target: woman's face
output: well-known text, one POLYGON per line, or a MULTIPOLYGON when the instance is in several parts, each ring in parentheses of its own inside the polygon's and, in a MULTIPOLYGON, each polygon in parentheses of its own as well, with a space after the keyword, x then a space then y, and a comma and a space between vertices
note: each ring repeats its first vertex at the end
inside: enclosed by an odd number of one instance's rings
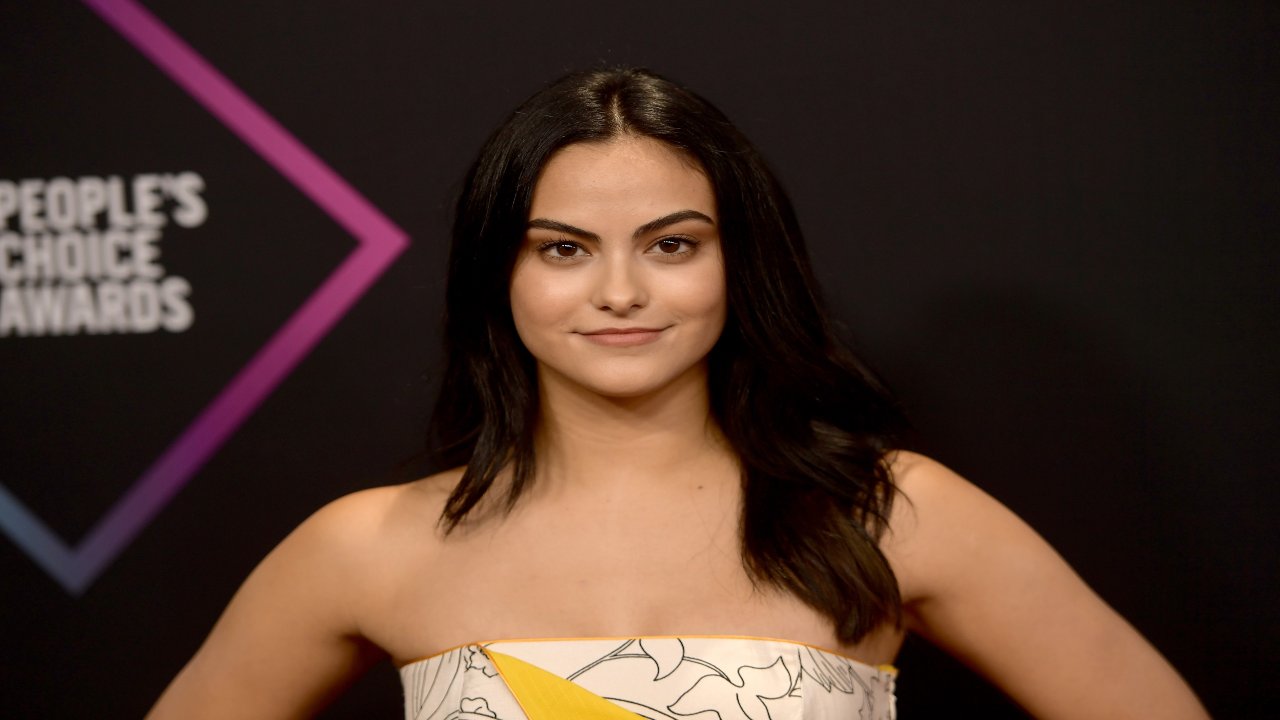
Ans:
POLYGON ((726 292, 715 199, 710 183, 694 162, 657 140, 623 136, 607 142, 573 144, 552 155, 534 189, 528 226, 510 283, 510 301, 517 333, 537 362, 542 383, 571 383, 607 397, 636 397, 664 388, 677 380, 705 372, 705 358, 721 334, 726 316, 726 292))

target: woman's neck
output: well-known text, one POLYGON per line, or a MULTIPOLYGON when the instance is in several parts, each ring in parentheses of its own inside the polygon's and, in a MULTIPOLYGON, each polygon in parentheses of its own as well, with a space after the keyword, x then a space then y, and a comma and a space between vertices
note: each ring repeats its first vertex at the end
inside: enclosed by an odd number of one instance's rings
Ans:
POLYGON ((638 481, 650 487, 656 479, 680 480, 703 475, 706 470, 734 465, 733 455, 710 414, 705 368, 699 366, 653 393, 638 397, 620 398, 606 397, 543 371, 539 376, 540 414, 537 447, 539 484, 568 489, 580 485, 607 490, 622 489, 638 481))

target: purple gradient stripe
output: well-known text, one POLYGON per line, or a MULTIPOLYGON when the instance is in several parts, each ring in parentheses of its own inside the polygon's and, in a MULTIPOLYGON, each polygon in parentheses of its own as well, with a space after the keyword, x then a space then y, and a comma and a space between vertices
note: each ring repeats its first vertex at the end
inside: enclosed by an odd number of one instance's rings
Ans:
POLYGON ((407 235, 148 11, 133 0, 81 0, 356 239, 357 247, 330 275, 74 548, 68 546, 6 488, 0 484, 0 529, 71 593, 78 596, 96 579, 344 315, 407 246, 407 235))

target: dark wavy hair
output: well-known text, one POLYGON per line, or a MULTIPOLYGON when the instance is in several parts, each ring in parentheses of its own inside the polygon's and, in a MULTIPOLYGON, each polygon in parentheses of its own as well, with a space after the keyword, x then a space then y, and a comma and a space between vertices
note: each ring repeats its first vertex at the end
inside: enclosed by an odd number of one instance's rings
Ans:
POLYGON ((534 441, 539 405, 534 361, 516 335, 509 303, 508 283, 526 228, 534 186, 547 160, 563 146, 630 135, 657 139, 695 159, 710 181, 716 197, 727 286, 728 315, 724 331, 708 358, 711 414, 741 462, 743 494, 741 525, 743 563, 751 579, 787 590, 832 620, 841 641, 853 643, 884 621, 901 622, 901 602, 895 576, 878 546, 895 494, 887 458, 904 423, 895 403, 874 376, 837 339, 819 296, 796 217, 784 190, 746 137, 712 104, 682 86, 643 69, 609 69, 570 74, 527 99, 489 138, 467 176, 456 209, 447 279, 445 330, 446 367, 431 429, 436 459, 450 466, 467 465, 447 502, 440 522, 450 532, 473 510, 505 468, 512 473, 505 500, 508 511, 534 479, 534 441))

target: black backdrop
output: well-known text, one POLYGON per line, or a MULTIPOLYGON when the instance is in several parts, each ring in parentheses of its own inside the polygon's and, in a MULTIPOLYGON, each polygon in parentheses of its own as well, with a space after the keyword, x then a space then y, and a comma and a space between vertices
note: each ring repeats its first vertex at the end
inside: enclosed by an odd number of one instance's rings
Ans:
MULTIPOLYGON (((0 713, 7 717, 138 717, 195 649, 240 581, 267 550, 315 508, 347 491, 412 478, 439 363, 437 337, 449 204, 472 153, 511 106, 560 72, 601 62, 647 65, 690 84, 725 109, 764 150, 793 194, 829 299, 866 355, 903 397, 925 449, 987 489, 1040 529, 1095 588, 1161 648, 1220 717, 1260 716, 1277 698, 1276 466, 1276 315, 1280 12, 1274 3, 1141 3, 1109 8, 1009 3, 668 3, 184 2, 145 0, 149 10, 407 234, 411 244, 262 401, 189 479, 79 593, 68 591, 16 541, 0 540, 0 713)), ((20 286, 58 287, 69 279, 11 282, 8 326, 0 310, 0 484, 25 510, 0 513, 10 536, 24 512, 73 548, 358 245, 349 233, 84 3, 57 1, 0 5, 0 209, 6 181, 193 173, 203 180, 204 223, 182 228, 171 203, 155 244, 165 276, 185 279, 194 320, 184 330, 36 333, 20 286)), ((933 717, 962 706, 983 717, 1019 717, 1018 711, 952 661, 912 641, 899 660, 902 716, 933 717)), ((396 676, 388 664, 361 681, 328 715, 394 718, 401 710, 396 676)), ((28 234, 17 211, 5 218, 13 266, 28 234)))

